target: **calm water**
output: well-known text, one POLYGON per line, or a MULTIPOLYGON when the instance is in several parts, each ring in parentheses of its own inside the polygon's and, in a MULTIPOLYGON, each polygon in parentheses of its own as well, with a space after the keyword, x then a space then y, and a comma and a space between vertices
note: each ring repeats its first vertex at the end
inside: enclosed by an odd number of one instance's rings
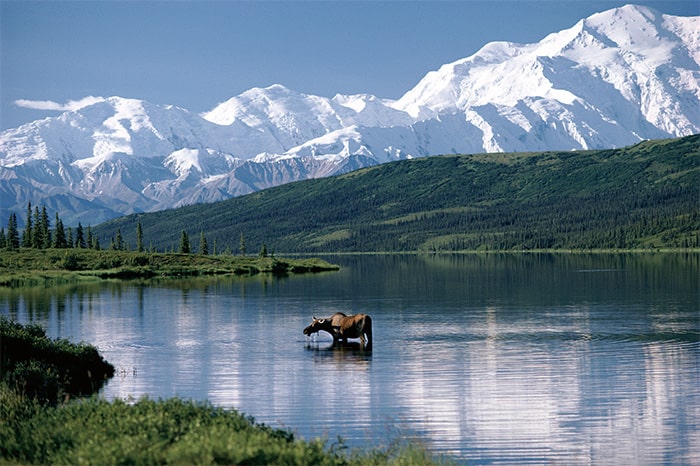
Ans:
POLYGON ((418 439, 437 452, 450 454, 471 464, 512 463, 700 464, 700 255, 626 255, 346 256, 328 258, 344 267, 338 272, 287 278, 227 279, 140 284, 127 282, 15 292, 0 290, 0 313, 44 325, 51 336, 92 342, 119 371, 102 392, 106 398, 182 396, 235 408, 268 424, 287 428, 306 438, 325 436, 333 443, 339 435, 351 446, 386 445, 400 438, 418 439), (337 311, 372 314, 375 342, 372 353, 352 348, 332 349, 327 334, 310 341, 301 333, 313 315, 327 316, 337 311))

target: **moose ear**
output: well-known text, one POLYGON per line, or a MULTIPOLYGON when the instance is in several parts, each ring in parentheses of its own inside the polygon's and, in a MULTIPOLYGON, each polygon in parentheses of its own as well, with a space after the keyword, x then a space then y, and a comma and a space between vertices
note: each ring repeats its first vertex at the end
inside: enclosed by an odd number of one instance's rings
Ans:
POLYGON ((324 323, 326 319, 319 319, 318 322, 322 324, 324 323))
POLYGON ((319 319, 315 316, 312 316, 312 320, 316 321, 317 320, 319 319))

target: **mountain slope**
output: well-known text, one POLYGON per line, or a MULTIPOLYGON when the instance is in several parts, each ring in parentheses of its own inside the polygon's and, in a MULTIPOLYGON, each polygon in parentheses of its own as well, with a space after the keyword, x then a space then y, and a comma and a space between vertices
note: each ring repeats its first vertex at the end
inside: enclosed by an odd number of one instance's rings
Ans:
POLYGON ((329 98, 298 93, 280 85, 251 89, 199 115, 178 107, 116 97, 92 100, 92 105, 0 133, 0 221, 12 211, 22 214, 28 201, 61 211, 67 224, 94 223, 120 215, 222 200, 293 181, 345 173, 357 168, 410 158, 455 153, 596 149, 619 147, 644 140, 684 136, 700 132, 700 17, 673 17, 648 8, 629 5, 584 18, 571 28, 551 34, 535 44, 489 43, 473 55, 430 72, 398 101, 387 100, 364 94, 329 98))
POLYGON ((678 139, 650 141, 626 148, 600 151, 490 154, 442 156, 394 162, 328 178, 293 183, 209 205, 189 206, 174 210, 123 217, 92 228, 105 246, 119 229, 126 241, 135 244, 136 223, 141 222, 146 243, 165 250, 177 247, 182 229, 188 231, 190 238, 199 238, 200 230, 206 234, 210 246, 216 242, 218 251, 237 251, 241 233, 245 237, 249 252, 258 250, 265 244, 268 250, 283 252, 313 252, 526 249, 700 247, 700 207, 697 203, 700 183, 700 135, 678 139))

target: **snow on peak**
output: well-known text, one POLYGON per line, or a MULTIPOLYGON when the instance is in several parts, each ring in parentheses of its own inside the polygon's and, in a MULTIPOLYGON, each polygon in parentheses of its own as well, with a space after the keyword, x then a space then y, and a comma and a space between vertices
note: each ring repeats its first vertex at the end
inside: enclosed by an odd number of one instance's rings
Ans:
POLYGON ((490 43, 470 57, 453 62, 427 74, 421 81, 394 104, 394 108, 405 111, 421 121, 445 112, 459 112, 486 105, 516 106, 528 101, 546 99, 569 105, 584 101, 605 114, 611 106, 619 107, 613 117, 625 118, 623 109, 631 104, 642 108, 643 119, 671 134, 688 134, 698 129, 698 123, 681 117, 677 125, 667 117, 675 112, 672 107, 678 103, 673 89, 681 88, 690 97, 682 113, 686 113, 700 97, 698 89, 698 47, 697 18, 681 18, 666 16, 650 8, 628 5, 582 19, 572 27, 549 35, 539 42, 532 44, 518 44, 503 42, 490 43))
POLYGON ((202 167, 199 158, 199 150, 185 148, 173 152, 164 159, 164 165, 169 168, 173 172, 181 176, 193 169, 202 172, 202 167))
MULTIPOLYGON (((208 202, 299 179, 329 175, 371 164, 419 156, 490 151, 524 151, 616 147, 647 139, 700 133, 700 17, 670 17, 650 8, 627 5, 582 19, 569 28, 550 34, 534 44, 491 42, 468 57, 444 65, 428 74, 396 102, 365 94, 324 97, 300 93, 278 84, 250 89, 199 115, 181 108, 116 97, 89 99, 64 104, 65 113, 0 133, 0 164, 5 178, 22 177, 23 186, 11 208, 26 206, 23 192, 42 197, 49 191, 110 205, 117 199, 130 199, 111 208, 126 214, 125 209, 157 210, 185 203, 208 202)), ((11 193, 13 188, 0 182, 0 191, 11 193)))
POLYGON ((261 124, 264 115, 283 113, 298 105, 310 96, 295 92, 279 84, 275 84, 265 88, 255 87, 218 105, 210 111, 201 115, 207 120, 220 125, 230 125, 237 120, 241 120, 250 126, 257 126, 261 124))

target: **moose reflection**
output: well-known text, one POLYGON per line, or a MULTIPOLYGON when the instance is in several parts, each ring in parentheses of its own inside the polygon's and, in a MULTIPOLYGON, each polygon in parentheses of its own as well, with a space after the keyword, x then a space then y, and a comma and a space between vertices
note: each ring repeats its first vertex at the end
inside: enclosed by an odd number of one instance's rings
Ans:
POLYGON ((370 316, 363 313, 349 316, 337 311, 332 317, 318 319, 314 316, 311 324, 303 330, 304 335, 308 336, 322 330, 332 335, 334 343, 347 342, 348 338, 359 338, 362 346, 366 349, 371 349, 372 341, 372 320, 370 316))

